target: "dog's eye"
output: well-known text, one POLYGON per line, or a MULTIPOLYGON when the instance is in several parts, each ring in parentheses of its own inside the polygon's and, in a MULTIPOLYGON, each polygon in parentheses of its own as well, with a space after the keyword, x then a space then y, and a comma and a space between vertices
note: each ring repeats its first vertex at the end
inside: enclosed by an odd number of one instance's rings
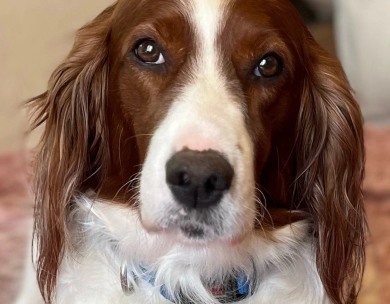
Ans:
POLYGON ((134 50, 134 52, 137 58, 141 61, 148 64, 162 64, 166 61, 156 42, 150 39, 147 40, 144 40, 137 44, 134 50))
POLYGON ((280 74, 282 70, 282 63, 280 59, 277 55, 273 54, 267 54, 261 59, 254 72, 256 76, 262 77, 269 78, 276 76, 280 74))

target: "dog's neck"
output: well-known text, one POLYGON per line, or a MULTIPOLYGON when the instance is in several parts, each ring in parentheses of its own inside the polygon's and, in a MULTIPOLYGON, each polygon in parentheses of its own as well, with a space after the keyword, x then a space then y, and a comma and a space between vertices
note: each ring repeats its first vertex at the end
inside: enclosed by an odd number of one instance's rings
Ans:
POLYGON ((289 266, 291 258, 297 250, 297 243, 307 237, 307 224, 301 222, 273 231, 273 240, 265 238, 261 233, 250 235, 238 246, 224 246, 220 244, 215 244, 202 248, 191 248, 177 244, 174 240, 160 236, 150 235, 142 228, 136 211, 102 202, 90 200, 86 197, 80 197, 75 200, 76 205, 69 221, 76 223, 72 233, 75 238, 75 247, 85 252, 95 250, 106 256, 107 263, 111 266, 121 279, 118 283, 126 293, 136 292, 146 287, 151 288, 162 285, 164 289, 160 294, 174 303, 178 302, 183 303, 183 296, 191 299, 195 298, 200 303, 217 303, 213 294, 213 288, 216 293, 224 288, 229 294, 235 288, 240 287, 249 289, 241 295, 237 294, 226 298, 228 302, 233 302, 240 297, 249 297, 262 281, 254 278, 260 278, 274 269, 282 269, 289 266), (243 277, 248 282, 248 286, 238 283, 243 277), (235 283, 234 287, 228 287, 231 281, 235 283), (179 302, 176 297, 182 297, 179 302))
MULTIPOLYGON (((221 303, 231 303, 240 301, 249 297, 255 292, 258 281, 258 277, 255 271, 255 264, 254 269, 251 277, 234 270, 224 276, 218 277, 212 282, 209 280, 204 286, 205 290, 221 303)), ((142 265, 135 265, 131 262, 127 263, 125 262, 121 267, 120 274, 122 290, 124 294, 129 296, 133 294, 137 285, 139 285, 141 280, 144 282, 149 284, 154 287, 156 286, 156 278, 157 272, 152 270, 146 266, 142 265)), ((173 294, 171 292, 165 285, 160 285, 159 290, 161 296, 173 303, 193 303, 193 302, 187 293, 188 291, 182 289, 181 286, 177 286, 173 294)))

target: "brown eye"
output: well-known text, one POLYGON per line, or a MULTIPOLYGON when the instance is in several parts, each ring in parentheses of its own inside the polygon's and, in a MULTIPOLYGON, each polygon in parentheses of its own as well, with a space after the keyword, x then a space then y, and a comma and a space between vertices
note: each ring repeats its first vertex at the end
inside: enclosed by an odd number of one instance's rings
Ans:
POLYGON ((263 57, 260 61, 254 72, 256 76, 268 78, 273 77, 279 75, 282 70, 282 63, 278 56, 277 56, 273 54, 268 54, 263 57))
POLYGON ((135 47, 134 52, 137 58, 141 61, 148 64, 161 64, 165 62, 165 59, 158 47, 156 42, 152 40, 144 40, 135 47))

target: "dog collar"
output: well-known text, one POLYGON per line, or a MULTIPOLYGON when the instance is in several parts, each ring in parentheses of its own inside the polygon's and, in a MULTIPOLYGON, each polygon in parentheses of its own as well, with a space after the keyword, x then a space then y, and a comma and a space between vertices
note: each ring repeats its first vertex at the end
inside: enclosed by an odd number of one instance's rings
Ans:
MULTIPOLYGON (((238 274, 235 276, 229 276, 224 279, 223 282, 217 282, 209 286, 205 286, 212 296, 213 296, 221 303, 232 303, 240 301, 253 295, 256 284, 254 279, 252 280, 244 274, 238 274)), ((120 276, 122 289, 125 295, 131 295, 134 291, 134 286, 133 282, 137 283, 141 280, 148 283, 153 286, 155 285, 156 272, 151 271, 143 266, 139 266, 140 271, 141 274, 136 275, 133 271, 129 271, 127 263, 123 263, 120 269, 120 276)), ((175 291, 173 296, 164 285, 160 287, 160 295, 173 303, 189 304, 194 302, 189 299, 179 290, 175 291)), ((255 274, 252 278, 256 278, 255 274)))

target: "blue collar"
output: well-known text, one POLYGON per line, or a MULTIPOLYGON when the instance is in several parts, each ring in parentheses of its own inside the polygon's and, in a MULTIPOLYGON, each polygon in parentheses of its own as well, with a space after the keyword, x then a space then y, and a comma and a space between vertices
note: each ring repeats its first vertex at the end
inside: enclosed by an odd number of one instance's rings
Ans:
MULTIPOLYGON (((224 279, 223 282, 219 282, 206 287, 210 293, 221 303, 231 303, 240 301, 253 295, 256 285, 255 279, 250 281, 250 278, 243 274, 239 274, 236 276, 229 276, 224 279)), ((127 295, 131 295, 134 291, 134 285, 130 282, 136 282, 140 279, 155 287, 156 272, 150 271, 145 267, 141 266, 139 268, 142 274, 137 277, 132 271, 129 272, 127 268, 127 263, 124 263, 121 267, 121 283, 123 292, 127 295), (131 280, 129 280, 129 276, 131 276, 131 280)), ((178 289, 173 296, 163 284, 160 288, 160 295, 173 303, 178 303, 185 304, 194 302, 189 299, 178 289)), ((256 275, 252 276, 255 278, 256 275)))

